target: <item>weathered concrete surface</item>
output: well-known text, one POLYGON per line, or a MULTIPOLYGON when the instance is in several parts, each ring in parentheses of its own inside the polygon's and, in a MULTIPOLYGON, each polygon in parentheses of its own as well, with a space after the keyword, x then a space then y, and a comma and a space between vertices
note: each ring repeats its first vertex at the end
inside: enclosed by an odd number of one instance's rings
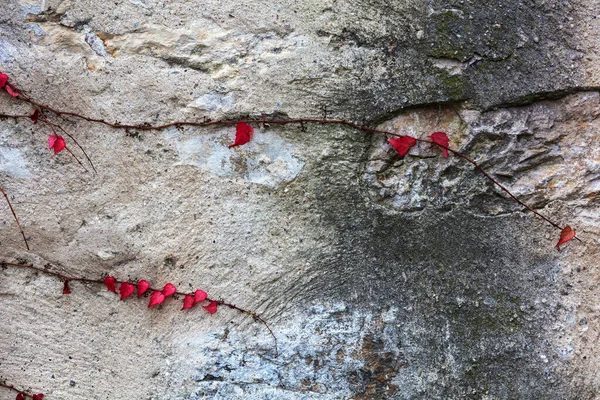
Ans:
MULTIPOLYGON (((26 121, 0 120, 0 185, 9 193, 33 248, 26 253, 7 207, 0 208, 1 259, 30 261, 76 275, 97 276, 106 274, 200 288, 265 316, 279 340, 280 356, 276 359, 272 340, 263 326, 226 309, 210 317, 201 308, 179 313, 178 301, 147 311, 145 300, 120 302, 104 289, 72 283, 73 294, 61 296, 62 283, 49 277, 6 268, 1 277, 0 374, 6 380, 47 393, 48 399, 552 399, 595 399, 598 395, 598 272, 596 256, 599 229, 600 121, 597 1, 503 2, 438 1, 270 2, 120 0, 115 2, 7 0, 0 14, 0 69, 20 88, 42 103, 116 121, 139 123, 280 113, 292 117, 329 115, 423 137, 438 129, 448 131, 453 146, 467 153, 540 212, 576 228, 584 243, 571 243, 560 253, 553 248, 559 232, 519 208, 457 157, 442 160, 437 150, 420 145, 401 161, 382 138, 336 126, 262 127, 247 146, 231 150, 232 128, 172 129, 159 132, 125 132, 83 122, 60 121, 89 152, 100 173, 86 174, 64 153, 54 157, 45 147, 48 129, 26 121)), ((4 94, 0 96, 0 112, 30 112, 4 94)))

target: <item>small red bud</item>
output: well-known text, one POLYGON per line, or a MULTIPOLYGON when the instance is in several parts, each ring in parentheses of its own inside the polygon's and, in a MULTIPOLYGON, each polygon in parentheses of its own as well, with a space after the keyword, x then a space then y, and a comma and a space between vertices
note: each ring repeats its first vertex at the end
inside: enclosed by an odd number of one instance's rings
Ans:
POLYGON ((71 294, 70 286, 69 284, 69 280, 66 280, 64 281, 63 294, 71 294))
POLYGON ((30 117, 34 124, 37 124, 40 114, 40 113, 39 109, 36 108, 30 117))

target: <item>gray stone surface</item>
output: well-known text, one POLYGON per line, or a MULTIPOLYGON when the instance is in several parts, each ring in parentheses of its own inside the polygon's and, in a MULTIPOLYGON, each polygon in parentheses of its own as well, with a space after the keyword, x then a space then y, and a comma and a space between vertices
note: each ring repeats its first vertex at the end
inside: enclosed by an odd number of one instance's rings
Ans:
MULTIPOLYGON (((0 207, 0 258, 27 261, 75 275, 146 279, 158 286, 170 281, 182 288, 196 287, 263 315, 278 338, 280 355, 276 358, 272 339, 262 325, 227 309, 210 316, 200 308, 179 313, 179 301, 148 310, 145 301, 121 301, 102 288, 72 282, 72 294, 63 297, 61 281, 28 271, 5 268, 0 278, 0 377, 47 394, 47 399, 595 399, 598 395, 598 265, 600 150, 598 42, 598 1, 332 1, 276 2, 116 0, 112 2, 5 0, 0 12, 0 67, 17 87, 43 104, 109 120, 133 123, 271 116, 342 118, 423 138, 437 130, 448 131, 452 146, 471 156, 522 199, 560 223, 574 225, 582 240, 555 251, 558 232, 514 203, 459 158, 442 159, 438 150, 422 144, 401 160, 382 138, 337 125, 265 126, 243 147, 228 149, 234 135, 233 128, 192 128, 126 132, 87 122, 57 119, 89 151, 99 175, 85 174, 65 152, 55 156, 45 147, 49 128, 22 120, 0 119, 0 186, 10 195, 32 248, 26 252, 7 206, 0 207)), ((30 108, 0 93, 0 113, 31 112, 30 108)), ((0 399, 15 397, 2 389, 0 399)))

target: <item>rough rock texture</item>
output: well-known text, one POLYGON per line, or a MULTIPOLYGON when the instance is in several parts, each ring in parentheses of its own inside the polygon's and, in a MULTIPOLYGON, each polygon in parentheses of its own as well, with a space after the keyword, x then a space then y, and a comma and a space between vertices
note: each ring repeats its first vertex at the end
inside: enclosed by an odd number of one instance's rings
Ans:
MULTIPOLYGON (((228 309, 210 316, 200 308, 181 312, 177 301, 147 311, 146 301, 121 301, 101 287, 72 283, 72 295, 61 295, 61 281, 29 271, 4 268, 0 280, 0 377, 11 383, 45 393, 50 399, 597 399, 600 381, 597 351, 600 279, 596 255, 600 225, 600 127, 598 1, 381 1, 162 1, 4 0, 0 13, 0 67, 17 87, 42 103, 111 121, 133 123, 271 116, 342 118, 423 138, 437 130, 448 131, 452 146, 468 154, 531 206, 563 224, 574 226, 582 240, 554 250, 559 232, 521 208, 458 157, 440 158, 439 150, 422 144, 401 160, 382 137, 335 125, 263 126, 243 148, 227 149, 234 136, 233 128, 172 128, 161 131, 124 131, 73 119, 57 120, 78 139, 94 161, 99 174, 85 174, 65 152, 55 156, 45 148, 49 127, 24 120, 0 119, 0 186, 9 194, 32 247, 26 252, 7 205, 0 206, 0 259, 26 261, 74 275, 148 279, 158 286, 169 281, 182 288, 201 287, 213 295, 262 314, 279 340, 278 358, 265 327, 228 309)), ((30 113, 32 108, 0 92, 0 113, 30 113)), ((0 400, 15 395, 0 388, 0 400)))

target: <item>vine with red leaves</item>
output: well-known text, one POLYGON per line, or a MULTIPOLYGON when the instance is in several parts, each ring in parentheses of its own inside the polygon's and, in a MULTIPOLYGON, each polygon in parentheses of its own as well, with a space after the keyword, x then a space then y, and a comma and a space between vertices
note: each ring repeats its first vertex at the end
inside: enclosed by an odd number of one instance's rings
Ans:
MULTIPOLYGON (((505 193, 515 202, 560 231, 560 237, 556 245, 556 249, 573 239, 581 240, 576 236, 575 230, 568 225, 563 227, 532 208, 519 199, 481 167, 475 160, 449 146, 450 141, 446 132, 434 132, 425 139, 399 134, 389 131, 376 129, 341 119, 313 118, 278 119, 266 119, 263 115, 256 119, 185 121, 177 121, 159 125, 144 123, 135 125, 116 122, 112 123, 102 119, 89 117, 75 112, 60 110, 38 102, 21 92, 10 83, 7 75, 0 72, 0 89, 4 89, 13 98, 30 104, 33 108, 31 114, 24 115, 0 113, 0 117, 18 119, 30 119, 34 125, 40 122, 49 127, 51 133, 48 138, 48 147, 57 155, 65 149, 87 173, 89 171, 68 145, 63 135, 68 137, 82 153, 93 171, 97 172, 88 154, 75 138, 58 123, 52 121, 52 117, 72 118, 105 125, 115 129, 147 131, 186 126, 202 127, 213 126, 236 126, 236 133, 234 141, 228 148, 241 146, 251 141, 254 131, 253 125, 267 124, 280 125, 299 124, 303 129, 305 124, 334 124, 347 126, 365 132, 385 135, 389 143, 396 151, 400 157, 406 156, 417 143, 427 143, 438 147, 446 159, 451 153, 469 163, 486 178, 505 193)), ((183 296, 181 311, 191 308, 197 304, 209 302, 201 307, 211 314, 215 313, 220 305, 250 316, 265 326, 275 342, 275 357, 278 357, 277 339, 267 322, 254 312, 242 308, 222 300, 210 299, 205 291, 197 290, 192 293, 178 292, 174 284, 168 283, 161 289, 152 288, 146 280, 135 282, 118 280, 112 276, 107 276, 102 279, 70 276, 45 268, 38 267, 31 264, 0 261, 0 266, 32 269, 55 277, 63 281, 63 295, 71 294, 71 282, 105 285, 108 290, 119 294, 122 301, 137 291, 138 298, 151 292, 148 307, 153 307, 163 303, 169 297, 176 295, 183 296)), ((0 382, 0 386, 18 392, 16 400, 22 400, 28 397, 34 400, 42 400, 43 394, 33 394, 20 390, 9 384, 0 382)), ((3 195, 29 251, 29 244, 16 213, 5 191, 0 186, 0 191, 3 195)))
POLYGON ((88 155, 71 134, 67 132, 58 124, 51 122, 46 114, 52 114, 62 117, 72 117, 90 122, 102 124, 117 129, 133 129, 145 131, 154 130, 162 130, 170 127, 187 126, 203 127, 218 125, 227 126, 236 125, 236 134, 234 142, 229 147, 241 146, 249 142, 253 134, 253 128, 250 124, 270 124, 277 125, 300 124, 303 128, 305 123, 326 124, 336 124, 348 126, 364 132, 382 134, 389 137, 388 141, 396 150, 400 157, 404 157, 417 142, 433 144, 438 146, 446 159, 450 152, 471 164, 492 183, 506 193, 511 199, 554 227, 561 231, 560 238, 556 246, 557 248, 573 239, 578 239, 575 234, 575 230, 568 226, 562 227, 557 223, 535 210, 520 200, 482 168, 478 163, 464 154, 449 147, 449 138, 445 132, 435 132, 427 137, 431 140, 417 138, 388 131, 371 128, 348 121, 339 119, 298 118, 292 119, 265 119, 263 114, 261 119, 222 120, 188 121, 179 121, 158 125, 146 123, 134 125, 109 122, 103 119, 89 117, 75 112, 59 110, 38 102, 21 93, 12 85, 8 83, 8 76, 0 72, 0 89, 4 88, 10 95, 23 101, 30 103, 34 108, 31 115, 22 115, 0 114, 0 117, 11 118, 26 118, 31 119, 35 125, 40 119, 50 127, 53 133, 48 138, 49 148, 54 150, 55 155, 65 148, 87 172, 87 169, 67 146, 63 137, 57 133, 57 129, 67 135, 82 151, 92 168, 96 172, 92 162, 88 155))
POLYGON ((63 295, 71 294, 71 287, 70 282, 79 282, 91 284, 100 284, 105 286, 110 291, 115 293, 119 292, 120 300, 124 300, 131 295, 137 290, 137 298, 151 291, 148 308, 161 304, 169 297, 176 295, 184 296, 182 311, 191 308, 199 303, 208 302, 203 308, 211 314, 215 313, 219 306, 224 306, 250 316, 264 325, 272 336, 275 342, 276 358, 278 353, 277 344, 277 340, 267 322, 254 312, 244 309, 220 299, 211 299, 205 291, 199 289, 191 293, 179 292, 172 283, 166 283, 161 290, 151 287, 149 282, 143 279, 136 282, 118 280, 112 276, 107 276, 102 279, 70 276, 45 268, 34 266, 33 264, 15 263, 0 260, 0 267, 13 267, 30 269, 59 278, 63 281, 63 295), (117 283, 119 287, 117 290, 117 283))
POLYGON ((26 398, 30 398, 33 400, 43 400, 44 396, 44 394, 40 393, 35 394, 24 391, 19 389, 12 385, 5 382, 0 382, 0 387, 2 387, 8 389, 12 391, 17 392, 16 399, 17 400, 25 400, 26 398))

